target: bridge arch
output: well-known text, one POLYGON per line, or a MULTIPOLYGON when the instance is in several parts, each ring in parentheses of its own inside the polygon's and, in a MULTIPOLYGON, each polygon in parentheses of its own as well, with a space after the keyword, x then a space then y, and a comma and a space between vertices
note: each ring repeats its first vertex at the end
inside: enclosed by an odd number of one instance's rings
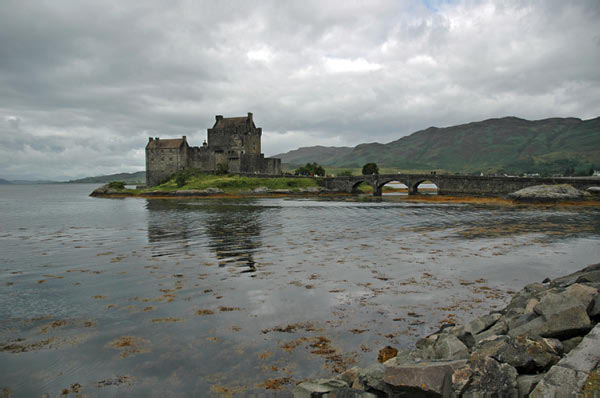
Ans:
POLYGON ((363 183, 368 183, 367 179, 360 179, 360 180, 352 182, 351 193, 360 193, 360 191, 358 189, 359 186, 363 183))
POLYGON ((409 186, 408 181, 406 181, 401 178, 396 178, 390 177, 385 179, 377 181, 377 186, 374 192, 376 192, 379 196, 382 195, 383 187, 389 183, 393 182, 397 182, 406 186, 407 189, 409 189, 410 185, 409 186))
POLYGON ((433 184, 436 188, 435 189, 435 194, 439 193, 440 188, 438 180, 434 178, 422 178, 417 180, 410 185, 409 186, 409 190, 410 194, 415 194, 424 193, 426 192, 420 192, 419 190, 419 186, 424 183, 429 183, 433 184))

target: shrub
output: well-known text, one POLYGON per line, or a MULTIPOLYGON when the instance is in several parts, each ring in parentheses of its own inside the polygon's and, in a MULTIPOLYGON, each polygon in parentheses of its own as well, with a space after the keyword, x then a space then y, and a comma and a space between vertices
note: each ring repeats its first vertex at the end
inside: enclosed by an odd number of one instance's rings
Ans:
POLYGON ((228 173, 228 165, 224 163, 221 163, 217 164, 216 174, 219 175, 223 175, 228 173))
POLYGON ((108 183, 108 187, 112 189, 124 189, 125 187, 125 183, 121 181, 112 181, 108 183))
POLYGON ((175 177, 176 186, 180 188, 187 184, 188 175, 186 173, 182 172, 178 173, 177 173, 175 177))
POLYGON ((362 169, 362 174, 365 175, 377 174, 380 172, 376 163, 368 163, 364 165, 362 169))
POLYGON ((353 174, 351 170, 343 170, 338 173, 338 176, 352 176, 353 174))
POLYGON ((319 165, 315 162, 311 163, 307 163, 306 165, 296 169, 294 174, 298 175, 313 176, 323 176, 325 175, 325 171, 323 167, 319 165))

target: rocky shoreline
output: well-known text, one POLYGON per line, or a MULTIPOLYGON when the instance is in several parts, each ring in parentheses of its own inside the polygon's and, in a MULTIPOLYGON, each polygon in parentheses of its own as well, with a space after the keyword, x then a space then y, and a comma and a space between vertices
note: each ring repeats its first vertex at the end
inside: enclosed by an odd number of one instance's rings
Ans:
POLYGON ((344 194, 334 190, 329 190, 322 187, 316 187, 300 188, 296 190, 286 189, 269 189, 265 187, 261 187, 248 191, 241 192, 237 194, 228 193, 218 188, 195 189, 168 191, 154 190, 141 193, 132 193, 112 188, 107 185, 105 185, 94 190, 90 195, 93 197, 188 197, 233 196, 257 196, 280 195, 292 196, 293 195, 304 196, 308 195, 331 194, 342 195, 344 194))
POLYGON ((323 397, 371 398, 380 397, 520 397, 543 398, 550 397, 596 397, 600 395, 600 263, 563 277, 527 285, 515 295, 505 308, 480 317, 465 325, 444 325, 439 331, 419 340, 414 349, 399 352, 390 346, 380 351, 379 362, 366 368, 353 368, 335 378, 309 381, 297 385, 293 392, 294 398, 323 397))

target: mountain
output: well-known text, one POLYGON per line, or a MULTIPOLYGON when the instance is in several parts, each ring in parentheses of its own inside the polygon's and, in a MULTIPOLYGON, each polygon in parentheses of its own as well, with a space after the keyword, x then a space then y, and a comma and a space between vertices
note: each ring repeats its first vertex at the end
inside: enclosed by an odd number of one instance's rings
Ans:
POLYGON ((3 179, 0 179, 0 184, 11 184, 11 182, 7 180, 3 179))
POLYGON ((97 176, 93 177, 89 177, 68 181, 68 183, 107 183, 113 181, 120 181, 124 182, 128 184, 141 184, 145 183, 145 171, 139 171, 141 172, 127 173, 122 173, 107 175, 97 176))
POLYGON ((461 173, 494 172, 521 173, 525 172, 550 174, 557 173, 585 173, 591 168, 600 168, 600 118, 585 120, 574 118, 555 118, 533 121, 512 117, 504 117, 443 128, 430 127, 386 144, 375 143, 361 144, 351 149, 335 147, 307 147, 276 156, 281 158, 283 163, 301 164, 315 162, 327 166, 357 168, 371 161, 381 166, 410 170, 442 170, 461 173))

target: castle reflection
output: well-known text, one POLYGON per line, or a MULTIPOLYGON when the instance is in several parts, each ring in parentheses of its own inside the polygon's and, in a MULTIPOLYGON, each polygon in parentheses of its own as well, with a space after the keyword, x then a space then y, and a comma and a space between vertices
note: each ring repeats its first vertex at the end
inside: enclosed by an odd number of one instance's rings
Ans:
POLYGON ((254 258, 254 254, 261 245, 261 216, 265 207, 253 205, 251 200, 229 201, 225 202, 209 201, 189 201, 148 199, 146 206, 148 213, 148 239, 152 246, 153 257, 187 254, 206 258, 206 248, 210 249, 218 261, 219 266, 231 265, 243 267, 243 272, 252 272, 256 270, 254 258))

